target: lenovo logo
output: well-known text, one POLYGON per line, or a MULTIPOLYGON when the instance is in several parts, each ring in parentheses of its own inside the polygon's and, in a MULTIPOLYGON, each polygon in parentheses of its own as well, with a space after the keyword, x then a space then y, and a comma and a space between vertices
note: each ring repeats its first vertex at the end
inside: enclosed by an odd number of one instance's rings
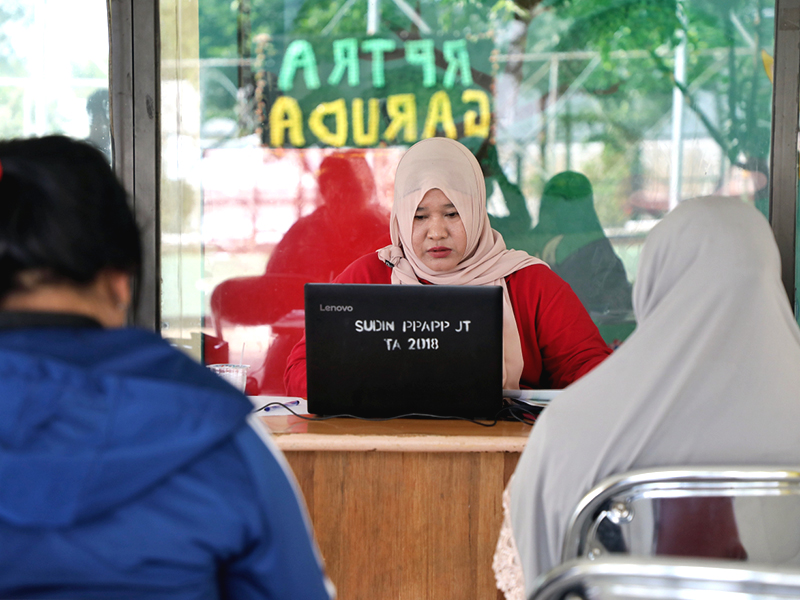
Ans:
POLYGON ((353 307, 349 305, 320 305, 320 312, 353 312, 353 307))

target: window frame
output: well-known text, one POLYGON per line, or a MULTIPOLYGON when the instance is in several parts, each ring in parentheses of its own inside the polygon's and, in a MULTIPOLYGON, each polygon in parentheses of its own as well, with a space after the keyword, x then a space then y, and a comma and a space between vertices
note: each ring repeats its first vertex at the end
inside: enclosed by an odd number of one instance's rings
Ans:
POLYGON ((112 145, 115 170, 128 192, 142 235, 143 262, 141 276, 136 284, 135 295, 138 299, 131 316, 132 324, 154 331, 160 330, 160 226, 159 222, 160 190, 160 57, 159 0, 108 0, 110 53, 109 78, 112 145))
POLYGON ((800 0, 776 0, 774 75, 772 112, 772 127, 770 161, 770 221, 779 250, 782 266, 782 279, 795 315, 799 315, 795 281, 798 176, 798 98, 800 90, 800 0))

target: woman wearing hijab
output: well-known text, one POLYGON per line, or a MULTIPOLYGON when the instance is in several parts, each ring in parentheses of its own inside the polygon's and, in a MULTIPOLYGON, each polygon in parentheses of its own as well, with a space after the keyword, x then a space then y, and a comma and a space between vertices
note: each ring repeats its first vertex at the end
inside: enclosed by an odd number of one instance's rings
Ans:
POLYGON ((546 184, 542 194, 537 225, 530 233, 530 242, 533 254, 547 262, 556 273, 567 281, 590 313, 627 312, 631 310, 631 288, 623 265, 606 236, 595 212, 592 185, 582 173, 566 171, 553 176, 546 184))
MULTIPOLYGON (((460 143, 447 138, 430 138, 417 143, 406 152, 397 168, 390 228, 392 244, 355 261, 335 281, 342 283, 377 283, 403 285, 435 284, 444 285, 499 285, 504 291, 504 388, 563 388, 587 373, 611 353, 582 305, 569 286, 541 261, 524 252, 506 249, 502 236, 491 228, 486 210, 485 185, 479 164, 470 151, 460 143)), ((285 380, 288 395, 306 396, 305 339, 294 348, 288 359, 285 380)))
POLYGON ((652 230, 642 251, 633 297, 638 328, 605 363, 564 392, 540 415, 510 483, 510 519, 524 577, 525 597, 531 592, 534 579, 559 564, 567 521, 582 497, 603 478, 640 468, 667 466, 772 464, 795 467, 800 461, 800 401, 800 334, 782 285, 778 250, 768 223, 756 209, 736 199, 706 198, 685 201, 652 230))

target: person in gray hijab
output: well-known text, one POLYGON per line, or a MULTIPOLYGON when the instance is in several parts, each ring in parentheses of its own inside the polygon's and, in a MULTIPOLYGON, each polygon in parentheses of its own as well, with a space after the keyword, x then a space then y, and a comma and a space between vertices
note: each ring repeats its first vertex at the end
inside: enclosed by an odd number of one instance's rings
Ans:
POLYGON ((537 421, 509 485, 511 537, 524 575, 525 595, 530 594, 535 578, 559 564, 568 519, 582 497, 603 478, 639 468, 671 466, 797 465, 800 461, 800 333, 781 281, 780 258, 770 225, 755 208, 736 199, 710 197, 685 201, 652 230, 643 248, 633 292, 633 305, 638 328, 609 359, 560 394, 537 421))

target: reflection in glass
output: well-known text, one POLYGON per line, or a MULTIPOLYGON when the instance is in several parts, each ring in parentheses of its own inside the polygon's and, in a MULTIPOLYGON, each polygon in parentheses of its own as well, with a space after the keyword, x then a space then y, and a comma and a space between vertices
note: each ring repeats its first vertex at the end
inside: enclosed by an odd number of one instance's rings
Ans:
MULTIPOLYGON (((414 141, 434 135, 458 138, 475 153, 486 175, 489 213, 509 247, 552 253, 550 264, 576 287, 608 343, 620 343, 632 329, 628 295, 646 232, 682 199, 703 195, 735 196, 767 211, 774 16, 774 0, 581 1, 481 3, 422 0, 410 14, 396 3, 245 0, 161 0, 165 174, 162 190, 162 231, 163 315, 165 334, 171 337, 223 336, 237 354, 245 344, 255 371, 282 337, 275 332, 272 297, 252 304, 264 314, 227 322, 212 312, 211 300, 222 281, 278 277, 276 252, 295 224, 310 217, 341 229, 332 211, 314 212, 321 207, 315 171, 332 151, 360 150, 372 171, 378 205, 390 208, 396 158, 414 141), (565 171, 582 174, 592 187, 566 222, 558 219, 559 234, 550 215, 548 184, 565 171)), ((318 251, 310 238, 282 259, 281 276, 320 279, 331 275, 309 272, 306 264, 318 251)), ((270 295, 294 295, 290 284, 277 286, 270 295)), ((368 219, 351 197, 353 220, 368 219)), ((267 371, 250 374, 262 384, 267 371)))
POLYGON ((374 176, 362 151, 336 152, 324 157, 317 173, 318 194, 317 207, 311 213, 298 219, 286 232, 271 253, 263 276, 230 278, 217 285, 211 297, 211 310, 217 336, 223 338, 223 325, 271 325, 272 341, 265 356, 259 358, 259 366, 250 373, 255 381, 250 384, 248 394, 284 395, 283 375, 288 354, 303 335, 303 285, 310 282, 330 282, 354 260, 390 243, 388 213, 377 203, 374 176))
POLYGON ((108 89, 98 89, 87 98, 86 109, 90 119, 90 125, 89 134, 86 140, 99 149, 106 155, 107 159, 111 162, 112 156, 110 129, 109 100, 108 89))
POLYGON ((530 232, 527 250, 532 254, 541 258, 571 286, 585 307, 601 327, 601 334, 610 322, 633 323, 631 288, 623 264, 614 251, 601 225, 594 208, 594 198, 591 184, 585 176, 573 171, 565 171, 554 176, 546 184, 541 197, 538 223, 530 232))
POLYGON ((61 133, 93 143, 110 157, 110 138, 108 112, 108 67, 109 49, 106 0, 77 0, 66 2, 55 0, 4 0, 0 5, 0 138, 39 136, 54 133, 61 133))

